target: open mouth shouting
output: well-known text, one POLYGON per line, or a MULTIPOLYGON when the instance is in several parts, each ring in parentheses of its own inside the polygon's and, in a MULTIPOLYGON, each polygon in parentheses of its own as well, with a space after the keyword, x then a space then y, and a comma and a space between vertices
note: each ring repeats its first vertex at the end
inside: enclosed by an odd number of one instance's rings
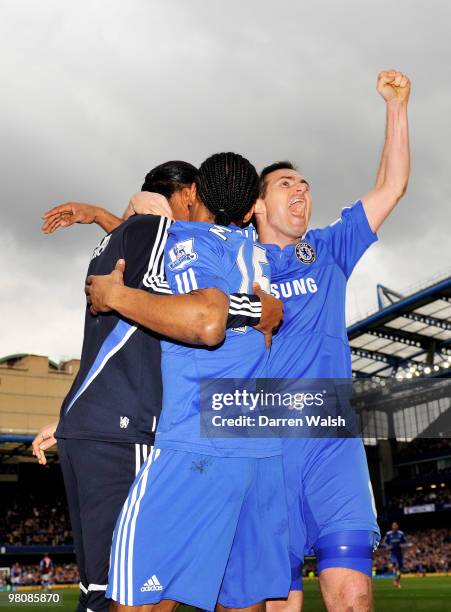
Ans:
POLYGON ((306 211, 306 202, 304 198, 298 195, 290 199, 289 204, 289 210, 291 214, 298 216, 304 216, 306 211))

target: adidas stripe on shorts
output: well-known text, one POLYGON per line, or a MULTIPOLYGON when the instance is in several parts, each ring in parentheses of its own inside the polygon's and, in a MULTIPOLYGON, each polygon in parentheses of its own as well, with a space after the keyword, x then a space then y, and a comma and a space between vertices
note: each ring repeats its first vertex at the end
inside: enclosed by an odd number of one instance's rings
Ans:
POLYGON ((165 598, 213 611, 217 602, 227 607, 245 607, 268 598, 282 598, 287 596, 291 580, 290 564, 288 552, 288 526, 282 460, 280 456, 262 458, 220 457, 163 448, 151 453, 134 482, 116 525, 113 541, 107 596, 124 605, 134 606, 157 603, 165 598))

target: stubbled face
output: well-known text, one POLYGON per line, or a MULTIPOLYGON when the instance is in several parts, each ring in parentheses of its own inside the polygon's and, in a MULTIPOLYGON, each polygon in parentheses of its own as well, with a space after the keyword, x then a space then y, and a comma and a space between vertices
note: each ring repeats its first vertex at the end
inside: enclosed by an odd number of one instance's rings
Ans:
POLYGON ((264 197, 259 200, 256 209, 259 237, 262 242, 270 242, 283 245, 297 241, 306 232, 310 218, 312 205, 309 185, 305 178, 296 171, 288 169, 279 169, 266 176, 266 189, 264 197))

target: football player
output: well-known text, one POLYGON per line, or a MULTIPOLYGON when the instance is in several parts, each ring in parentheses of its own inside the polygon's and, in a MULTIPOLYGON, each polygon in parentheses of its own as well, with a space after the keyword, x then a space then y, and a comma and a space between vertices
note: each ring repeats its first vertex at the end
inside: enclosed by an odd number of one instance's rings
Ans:
MULTIPOLYGON (((345 298, 347 281, 360 257, 377 238, 376 233, 406 191, 409 174, 409 147, 407 109, 410 87, 409 79, 400 72, 392 70, 379 73, 376 87, 386 103, 386 139, 374 188, 349 208, 345 208, 337 221, 322 229, 307 229, 313 205, 309 182, 288 162, 275 163, 261 173, 261 194, 256 206, 257 227, 260 241, 267 249, 272 275, 271 288, 273 295, 284 301, 284 321, 273 341, 269 366, 269 378, 316 379, 325 378, 350 379, 352 375, 350 350, 345 326, 345 298)), ((293 582, 288 601, 267 603, 272 612, 283 610, 298 611, 302 604, 301 566, 305 551, 314 551, 317 558, 321 591, 328 611, 338 612, 346 610, 365 611, 371 608, 371 578, 372 552, 379 538, 375 507, 363 444, 361 438, 284 438, 284 461, 289 511, 293 582)))
POLYGON ((381 544, 390 549, 390 561, 392 565, 394 577, 393 584, 395 588, 400 588, 401 574, 403 566, 404 549, 408 546, 408 543, 404 532, 400 530, 398 524, 395 520, 391 526, 391 530, 387 531, 381 544))

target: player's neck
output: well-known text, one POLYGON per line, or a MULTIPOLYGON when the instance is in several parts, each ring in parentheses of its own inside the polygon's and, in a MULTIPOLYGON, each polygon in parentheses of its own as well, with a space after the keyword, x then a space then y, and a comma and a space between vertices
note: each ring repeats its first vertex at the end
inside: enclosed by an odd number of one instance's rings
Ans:
POLYGON ((258 227, 258 237, 260 242, 264 244, 273 244, 278 246, 282 249, 289 245, 298 243, 302 236, 296 237, 289 236, 272 227, 267 226, 265 227, 258 227))

